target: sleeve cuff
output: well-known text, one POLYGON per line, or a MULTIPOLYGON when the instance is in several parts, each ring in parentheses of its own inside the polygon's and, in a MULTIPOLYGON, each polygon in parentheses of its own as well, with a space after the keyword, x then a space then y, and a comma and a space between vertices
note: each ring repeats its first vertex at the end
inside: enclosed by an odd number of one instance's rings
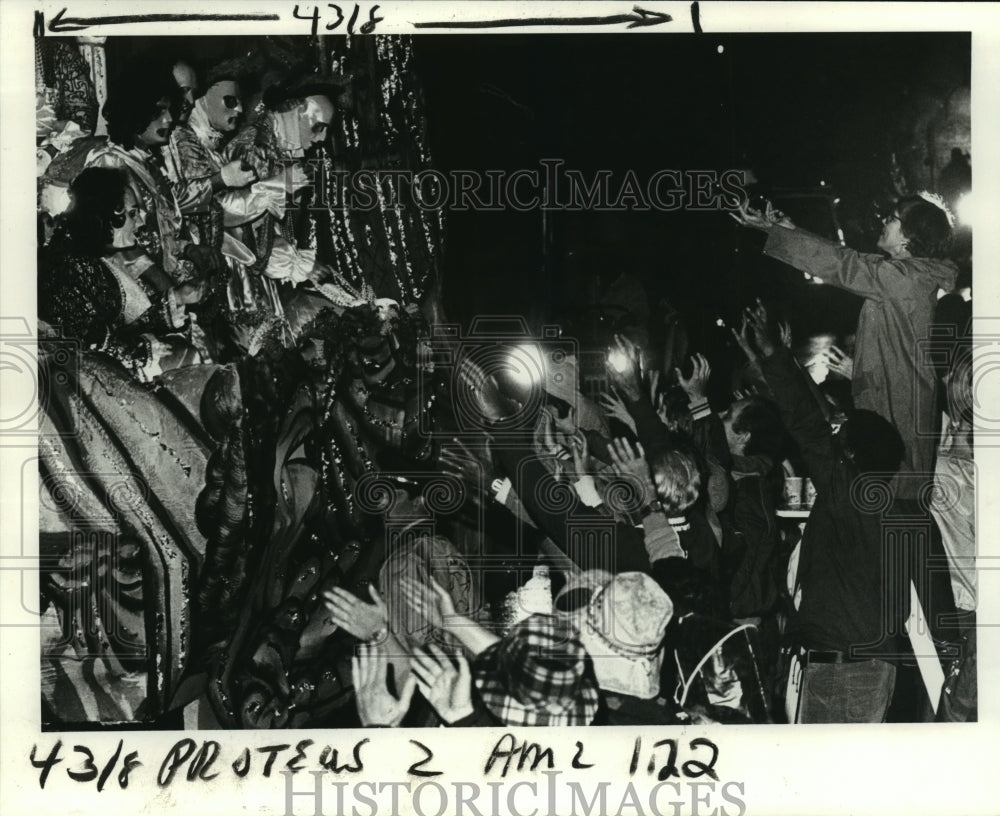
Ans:
POLYGON ((500 504, 505 505, 512 488, 512 482, 508 477, 501 480, 495 480, 492 486, 495 500, 500 504))
POLYGON ((711 409, 708 401, 705 397, 698 400, 690 402, 688 407, 692 417, 696 421, 705 418, 711 414, 711 409))
POLYGON ((644 518, 643 527, 645 547, 651 563, 668 557, 686 557, 680 543, 678 533, 669 523, 665 515, 661 513, 653 513, 644 518))
POLYGON ((596 507, 603 504, 603 500, 598 492, 592 475, 586 474, 574 483, 574 488, 583 503, 588 507, 596 507))

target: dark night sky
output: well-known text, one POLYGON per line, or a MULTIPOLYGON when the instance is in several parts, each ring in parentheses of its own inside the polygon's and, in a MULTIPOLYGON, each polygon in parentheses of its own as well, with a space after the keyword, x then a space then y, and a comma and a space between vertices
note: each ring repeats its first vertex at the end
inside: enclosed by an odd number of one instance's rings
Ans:
MULTIPOLYGON (((714 36, 536 36, 418 37, 416 51, 427 97, 431 142, 436 164, 444 168, 535 168, 540 158, 563 158, 571 168, 624 170, 753 168, 760 179, 776 188, 816 188, 821 179, 841 197, 844 213, 872 219, 872 202, 886 195, 889 157, 922 99, 944 97, 969 81, 970 40, 967 34, 798 35, 714 36)), ((453 311, 526 311, 525 301, 543 299, 559 312, 573 311, 578 273, 566 260, 567 254, 626 267, 641 277, 653 299, 665 294, 687 310, 730 316, 758 292, 780 300, 800 317, 841 331, 853 324, 856 299, 801 284, 801 275, 758 263, 756 236, 741 235, 731 220, 721 213, 557 214, 550 221, 554 249, 542 258, 540 214, 455 214, 451 219, 447 265, 453 311), (744 248, 742 265, 734 253, 737 243, 744 248)), ((871 250, 873 220, 853 231, 845 224, 849 244, 871 250)))

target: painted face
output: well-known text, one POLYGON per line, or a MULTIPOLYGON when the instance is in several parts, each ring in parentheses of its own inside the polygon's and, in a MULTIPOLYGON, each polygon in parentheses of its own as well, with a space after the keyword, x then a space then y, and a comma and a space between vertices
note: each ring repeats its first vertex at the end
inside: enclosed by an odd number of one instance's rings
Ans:
POLYGON ((877 244, 878 248, 894 257, 895 257, 906 248, 906 239, 903 234, 900 220, 897 213, 893 213, 884 220, 884 226, 877 244))
POLYGON ((206 90, 205 98, 205 110, 210 124, 215 130, 225 133, 235 131, 243 109, 239 85, 235 81, 225 80, 216 83, 206 90))
POLYGON ((182 100, 181 109, 178 119, 182 122, 187 121, 194 106, 195 93, 197 89, 197 81, 194 69, 185 63, 179 62, 173 66, 173 76, 180 91, 182 100))
POLYGON ((334 106, 326 96, 310 96, 305 99, 304 107, 300 112, 299 118, 300 140, 303 148, 325 141, 334 116, 334 106))
POLYGON ((113 234, 112 245, 119 249, 131 247, 136 244, 135 231, 142 223, 142 214, 138 207, 135 196, 131 189, 126 188, 122 205, 113 215, 113 234))
POLYGON ((165 145, 169 139, 173 119, 169 107, 169 100, 165 97, 158 102, 158 113, 147 126, 136 138, 137 143, 147 148, 165 145))

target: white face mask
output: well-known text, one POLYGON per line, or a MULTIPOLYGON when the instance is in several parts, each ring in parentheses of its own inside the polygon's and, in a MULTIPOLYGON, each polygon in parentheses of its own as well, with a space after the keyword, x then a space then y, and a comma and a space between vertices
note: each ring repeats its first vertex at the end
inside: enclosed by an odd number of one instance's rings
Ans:
POLYGON ((333 105, 326 96, 308 96, 305 100, 305 107, 300 111, 299 122, 300 134, 299 138, 303 149, 307 149, 313 144, 322 142, 326 139, 329 127, 333 119, 334 113, 333 105))
POLYGON ((315 143, 325 140, 334 112, 333 104, 324 96, 310 96, 297 106, 287 111, 273 113, 273 117, 276 137, 281 150, 287 157, 300 158, 315 143))
POLYGON ((124 199, 122 208, 117 213, 123 213, 125 220, 123 225, 119 227, 114 227, 112 245, 117 249, 129 248, 136 244, 135 231, 145 220, 132 192, 127 190, 124 199))
POLYGON ((389 298, 379 298, 375 300, 376 311, 381 321, 385 321, 397 316, 399 312, 399 305, 397 301, 389 298))

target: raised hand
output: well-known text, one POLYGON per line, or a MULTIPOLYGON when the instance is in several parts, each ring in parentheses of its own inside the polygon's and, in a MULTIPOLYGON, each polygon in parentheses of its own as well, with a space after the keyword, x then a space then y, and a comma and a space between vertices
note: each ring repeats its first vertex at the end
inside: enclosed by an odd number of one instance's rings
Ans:
POLYGON ((393 696, 388 687, 387 676, 388 656, 376 645, 361 645, 356 656, 352 658, 352 674, 359 717, 363 726, 397 726, 403 719, 409 707, 416 684, 416 679, 413 673, 409 676, 400 691, 399 697, 393 696))
POLYGON ((557 414, 553 412, 552 419, 553 426, 561 435, 570 436, 578 430, 576 411, 576 407, 571 405, 568 410, 565 417, 561 417, 557 414))
POLYGON ((418 687, 424 697, 445 723, 451 724, 473 713, 470 667, 464 656, 458 655, 454 660, 433 644, 428 644, 425 648, 414 648, 410 661, 410 665, 418 687))
POLYGON ((633 433, 637 433, 637 427, 635 421, 629 412, 623 400, 615 394, 603 393, 598 400, 605 412, 608 416, 617 419, 631 429, 633 433))
POLYGON ((413 613, 415 620, 426 620, 435 630, 443 628, 443 622, 438 601, 430 587, 423 581, 407 576, 400 581, 400 598, 413 613))
POLYGON ((370 584, 369 589, 373 604, 361 602, 355 595, 340 587, 335 587, 331 590, 323 592, 324 606, 329 614, 330 622, 363 641, 381 640, 387 632, 388 615, 386 606, 374 586, 370 584))
POLYGON ((404 577, 401 583, 402 599, 418 616, 427 620, 437 629, 443 628, 449 618, 454 617, 456 613, 453 600, 450 595, 435 579, 431 578, 429 582, 421 582, 412 577, 404 577))
POLYGON ((778 324, 780 335, 780 339, 783 346, 787 349, 792 349, 792 332, 790 324, 786 320, 778 324))
POLYGON ((676 374, 679 383, 692 402, 707 398, 707 390, 711 372, 711 368, 707 358, 699 353, 691 357, 693 366, 692 375, 688 378, 684 378, 679 368, 675 369, 676 374))
POLYGON ((659 390, 660 372, 654 368, 648 372, 647 378, 648 392, 651 403, 655 405, 660 392, 659 390))
POLYGON ((557 437, 557 432, 555 426, 555 417, 549 408, 542 409, 541 424, 541 436, 540 445, 545 453, 553 456, 557 456, 561 450, 561 446, 557 437))
POLYGON ((748 203, 742 204, 735 213, 730 213, 731 217, 743 226, 754 228, 766 232, 777 226, 789 229, 795 229, 794 225, 790 219, 778 210, 774 209, 770 202, 766 202, 764 210, 756 210, 750 207, 748 203))
POLYGON ((456 616, 456 612, 453 598, 449 593, 435 578, 431 577, 430 581, 431 587, 436 595, 439 614, 443 620, 456 616))
POLYGON ((661 392, 657 397, 654 406, 658 417, 663 424, 669 427, 671 424, 668 412, 668 402, 666 393, 661 392))
POLYGON ((444 472, 457 478, 473 488, 485 488, 493 480, 493 468, 488 447, 484 450, 477 453, 459 439, 454 438, 448 442, 442 444, 438 461, 444 472))
POLYGON ((768 219, 765 213, 750 207, 748 203, 744 203, 738 208, 737 212, 731 212, 730 216, 742 226, 748 227, 767 232, 775 226, 774 222, 768 219))
POLYGON ((612 466, 616 474, 634 482, 640 490, 640 499, 642 508, 647 505, 655 498, 655 489, 642 445, 637 442, 634 450, 628 440, 623 438, 616 438, 608 447, 609 455, 612 461, 612 466))
POLYGON ((768 328, 768 317, 766 308, 758 297, 756 306, 745 310, 745 322, 752 334, 755 342, 764 357, 770 357, 776 352, 777 346, 768 328))
POLYGON ((796 229, 794 223, 782 212, 773 207, 771 202, 767 201, 765 206, 764 217, 770 222, 775 225, 783 227, 787 229, 796 229))
POLYGON ((730 329, 737 343, 751 364, 757 364, 759 360, 758 354, 751 344, 749 334, 750 329, 748 313, 745 310, 741 318, 741 323, 739 331, 733 328, 730 329))
POLYGON ((578 431, 569 438, 569 447, 573 457, 575 474, 579 477, 589 472, 590 464, 589 446, 585 435, 582 431, 578 431))
POLYGON ((854 363, 853 358, 849 356, 842 350, 838 347, 834 345, 829 348, 826 353, 828 368, 832 371, 849 380, 853 379, 853 371, 854 363))
POLYGON ((402 595, 405 602, 413 608, 436 628, 446 631, 460 642, 471 655, 477 655, 500 639, 497 636, 465 615, 456 613, 453 598, 433 577, 427 582, 419 582, 411 578, 404 578, 401 583, 402 595))

